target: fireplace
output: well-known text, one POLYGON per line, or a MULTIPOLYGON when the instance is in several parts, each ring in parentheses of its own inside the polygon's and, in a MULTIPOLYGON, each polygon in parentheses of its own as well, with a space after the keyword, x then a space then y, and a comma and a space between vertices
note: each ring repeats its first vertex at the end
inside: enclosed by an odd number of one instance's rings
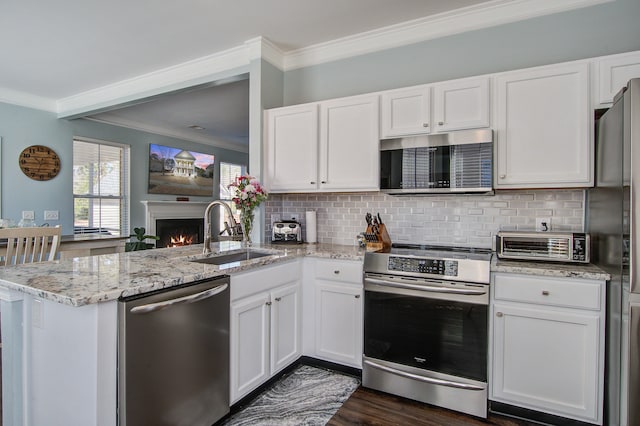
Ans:
POLYGON ((187 245, 188 239, 192 239, 191 244, 201 244, 204 240, 204 212, 209 202, 186 202, 155 200, 144 200, 146 218, 145 222, 147 234, 159 236, 160 240, 156 241, 156 247, 163 247, 172 246, 170 238, 179 239, 177 245, 187 245), (180 237, 185 237, 183 242, 180 237), (182 230, 182 236, 179 234, 182 230))
POLYGON ((180 219, 156 219, 156 235, 160 238, 156 242, 156 248, 174 247, 202 243, 204 239, 204 222, 202 218, 184 218, 180 219))

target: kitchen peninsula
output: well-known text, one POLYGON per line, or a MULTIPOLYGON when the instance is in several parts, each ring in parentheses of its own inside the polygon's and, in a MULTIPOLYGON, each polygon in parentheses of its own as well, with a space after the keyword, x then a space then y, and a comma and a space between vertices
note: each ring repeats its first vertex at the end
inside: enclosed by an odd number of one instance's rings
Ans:
MULTIPOLYGON (((362 328, 362 269, 363 251, 357 247, 327 244, 267 245, 256 244, 253 248, 267 256, 219 266, 191 261, 203 258, 201 245, 84 257, 51 263, 34 264, 0 270, 0 297, 2 301, 3 377, 5 419, 9 416, 10 424, 111 425, 117 420, 117 386, 118 298, 150 292, 223 275, 231 275, 232 330, 231 335, 231 404, 236 402, 261 383, 302 354, 314 356, 358 368, 363 349, 355 345, 350 353, 336 351, 333 340, 323 340, 324 332, 332 328, 319 325, 323 312, 328 312, 346 334, 337 341, 358 342, 349 333, 362 328), (252 359, 248 371, 237 359, 247 340, 256 341, 254 334, 238 338, 238 325, 233 326, 233 319, 252 312, 249 302, 260 299, 276 300, 290 297, 281 292, 291 288, 295 283, 298 313, 305 312, 295 333, 300 337, 294 358, 288 353, 271 355, 272 366, 257 372, 250 369, 260 364, 252 359), (340 318, 337 304, 354 312, 340 318), (237 371, 249 372, 248 379, 237 371)), ((528 262, 500 261, 493 261, 492 272, 600 280, 608 278, 594 266, 532 265, 528 262)), ((212 256, 225 252, 240 252, 240 242, 225 242, 214 244, 212 256)))
MULTIPOLYGON (((0 271, 0 298, 2 302, 3 368, 3 398, 5 417, 11 419, 10 424, 116 425, 117 383, 117 298, 140 294, 227 274, 231 276, 255 268, 290 262, 304 256, 361 261, 363 253, 356 248, 318 244, 294 246, 256 246, 255 249, 270 254, 256 259, 219 266, 189 261, 202 257, 202 245, 76 258, 69 260, 7 268, 0 271)), ((213 245, 213 253, 239 250, 238 242, 226 242, 213 245)))

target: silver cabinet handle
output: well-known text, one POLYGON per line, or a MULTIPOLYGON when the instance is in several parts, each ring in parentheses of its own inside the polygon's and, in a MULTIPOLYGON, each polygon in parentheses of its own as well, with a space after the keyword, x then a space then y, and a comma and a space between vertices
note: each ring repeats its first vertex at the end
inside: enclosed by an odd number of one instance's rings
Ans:
POLYGON ((458 382, 427 377, 403 371, 390 367, 368 360, 364 360, 364 363, 374 368, 394 374, 400 376, 424 382, 429 383, 470 390, 477 390, 481 391, 485 388, 476 385, 458 382))
POLYGON ((279 302, 280 300, 281 302, 281 297, 276 297, 275 300, 279 302))
POLYGON ((358 295, 353 296, 357 299, 358 299, 362 296, 358 295))
POLYGON ((135 307, 129 311, 133 314, 142 314, 156 311, 167 308, 174 305, 192 303, 212 297, 224 291, 228 288, 228 284, 224 284, 202 292, 178 298, 160 302, 143 305, 135 307))
POLYGON ((340 270, 334 270, 334 274, 340 274, 340 270))
POLYGON ((273 304, 271 303, 273 302, 270 301, 266 302, 267 307, 268 306, 271 306, 273 304))
POLYGON ((496 315, 498 317, 503 317, 503 313, 501 312, 497 312, 496 315))
POLYGON ((503 174, 499 176, 500 179, 504 179, 507 177, 505 176, 507 175, 503 174))
POLYGON ((445 124, 444 123, 443 121, 439 121, 441 122, 437 122, 439 123, 437 124, 441 126, 445 124))
POLYGON ((324 181, 321 181, 321 184, 325 184, 328 182, 324 181))
POLYGON ((429 124, 427 123, 423 123, 423 127, 428 128, 429 126, 429 124))
POLYGON ((549 291, 545 290, 543 290, 542 293, 543 296, 547 296, 551 293, 549 291))
POLYGON ((310 184, 316 184, 316 182, 315 181, 311 181, 310 184))

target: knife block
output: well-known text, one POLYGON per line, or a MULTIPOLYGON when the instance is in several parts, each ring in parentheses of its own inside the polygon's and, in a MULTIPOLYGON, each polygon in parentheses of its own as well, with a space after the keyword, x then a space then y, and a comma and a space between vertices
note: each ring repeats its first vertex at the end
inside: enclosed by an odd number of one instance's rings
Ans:
POLYGON ((367 226, 366 233, 370 235, 372 234, 375 235, 376 241, 366 241, 366 251, 373 251, 386 250, 391 248, 392 243, 389 235, 384 224, 380 224, 377 228, 377 233, 372 226, 367 226))

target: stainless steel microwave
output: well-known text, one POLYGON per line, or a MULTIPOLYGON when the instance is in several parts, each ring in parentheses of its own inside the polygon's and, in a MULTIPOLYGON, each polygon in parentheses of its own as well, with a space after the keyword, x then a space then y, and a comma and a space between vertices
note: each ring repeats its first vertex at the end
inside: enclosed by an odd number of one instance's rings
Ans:
POLYGON ((552 261, 580 263, 590 263, 590 235, 585 233, 557 232, 533 232, 499 231, 496 236, 496 252, 499 259, 552 261))
POLYGON ((381 140, 380 145, 380 187, 382 192, 393 194, 463 193, 469 192, 484 193, 492 191, 493 161, 493 131, 489 129, 475 129, 439 134, 381 140))

